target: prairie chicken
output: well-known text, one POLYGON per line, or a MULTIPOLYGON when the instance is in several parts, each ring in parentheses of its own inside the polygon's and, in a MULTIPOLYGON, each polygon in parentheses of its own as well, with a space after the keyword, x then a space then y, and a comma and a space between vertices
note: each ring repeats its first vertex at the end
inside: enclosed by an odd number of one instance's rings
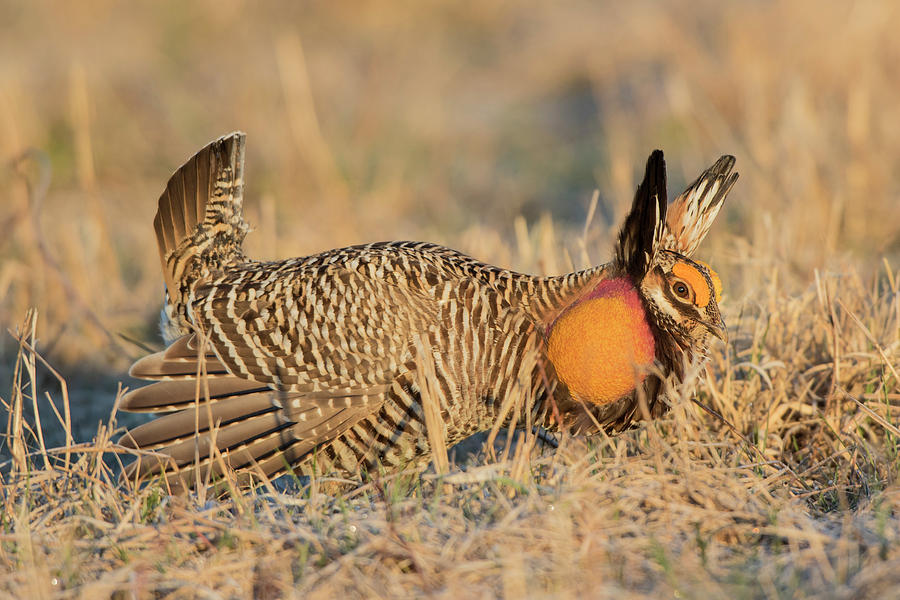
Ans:
POLYGON ((565 428, 583 434, 622 429, 635 420, 665 411, 660 375, 682 375, 685 359, 702 360, 712 336, 724 339, 726 330, 718 308, 720 281, 708 265, 691 259, 737 178, 732 157, 724 155, 667 207, 664 154, 653 151, 609 264, 557 277, 538 277, 498 268, 436 244, 405 242, 371 243, 271 263, 246 259, 241 246, 248 229, 242 217, 244 134, 235 132, 208 145, 174 173, 160 199, 154 222, 167 293, 161 328, 169 347, 135 362, 130 372, 133 377, 157 381, 124 395, 123 410, 170 413, 125 433, 120 443, 159 454, 140 459, 127 472, 134 477, 163 473, 174 487, 182 487, 219 473, 222 465, 273 476, 289 468, 300 474, 337 472, 350 475, 375 466, 398 467, 430 456, 421 388, 439 410, 448 446, 501 420, 554 430, 565 428), (504 399, 517 392, 525 400, 501 415, 504 399))

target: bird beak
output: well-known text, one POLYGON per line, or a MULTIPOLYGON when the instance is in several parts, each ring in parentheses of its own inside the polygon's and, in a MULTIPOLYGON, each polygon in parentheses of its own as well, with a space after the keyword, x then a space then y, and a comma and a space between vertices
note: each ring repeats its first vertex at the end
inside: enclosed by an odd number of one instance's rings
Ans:
POLYGON ((723 320, 719 319, 715 322, 704 322, 702 323, 712 335, 727 343, 728 339, 727 329, 723 320))

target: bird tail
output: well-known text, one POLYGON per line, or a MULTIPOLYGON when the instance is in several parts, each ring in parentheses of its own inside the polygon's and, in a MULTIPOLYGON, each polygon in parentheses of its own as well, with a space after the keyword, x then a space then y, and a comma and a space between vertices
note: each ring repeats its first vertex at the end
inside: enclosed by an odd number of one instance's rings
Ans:
POLYGON ((186 311, 192 289, 198 281, 227 266, 245 260, 241 244, 249 229, 242 216, 245 133, 234 132, 216 140, 198 152, 173 174, 159 200, 158 209, 154 222, 160 258, 168 296, 167 314, 183 326, 189 321, 186 311))

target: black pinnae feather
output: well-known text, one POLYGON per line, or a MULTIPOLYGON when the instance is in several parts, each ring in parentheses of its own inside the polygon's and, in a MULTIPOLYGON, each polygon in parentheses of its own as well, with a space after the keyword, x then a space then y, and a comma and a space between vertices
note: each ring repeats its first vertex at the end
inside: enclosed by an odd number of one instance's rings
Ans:
POLYGON ((666 216, 667 197, 665 161, 661 150, 654 150, 648 160, 643 181, 637 189, 631 211, 627 217, 620 233, 616 253, 616 263, 631 276, 636 283, 641 281, 652 263, 662 237, 666 216))

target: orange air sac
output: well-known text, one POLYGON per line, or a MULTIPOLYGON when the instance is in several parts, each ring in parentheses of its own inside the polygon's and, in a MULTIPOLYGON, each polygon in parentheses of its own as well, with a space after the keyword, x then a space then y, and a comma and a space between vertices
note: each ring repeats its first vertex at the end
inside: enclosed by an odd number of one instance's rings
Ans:
POLYGON ((625 278, 602 281, 590 294, 565 310, 551 326, 548 343, 548 356, 558 375, 575 398, 597 404, 610 403, 631 393, 646 376, 646 368, 654 362, 655 344, 643 305, 633 284, 625 278))

